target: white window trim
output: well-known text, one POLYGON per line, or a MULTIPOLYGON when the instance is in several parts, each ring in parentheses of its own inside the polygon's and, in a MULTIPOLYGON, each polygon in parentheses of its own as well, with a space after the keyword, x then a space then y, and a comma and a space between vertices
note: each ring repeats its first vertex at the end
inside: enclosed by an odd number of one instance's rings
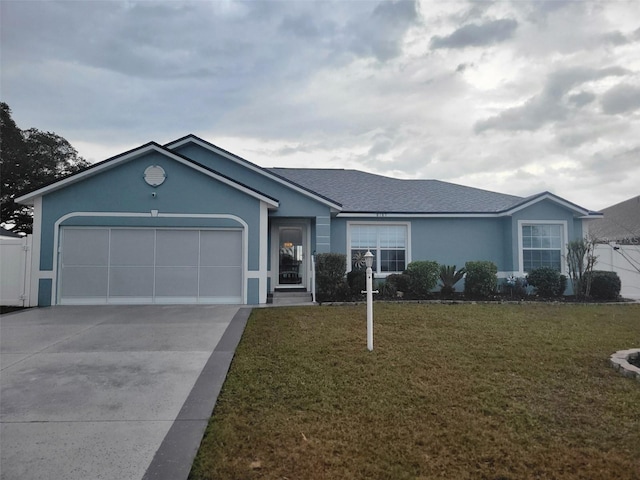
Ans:
POLYGON ((524 271, 523 250, 523 237, 522 232, 523 226, 548 225, 562 225, 561 252, 561 269, 560 273, 566 275, 566 268, 565 261, 567 253, 568 231, 568 222, 565 220, 518 220, 518 273, 521 277, 529 273, 529 272, 524 271))
MULTIPOLYGON (((361 221, 348 221, 346 231, 346 240, 347 272, 352 271, 351 252, 351 226, 359 225, 374 226, 402 226, 406 228, 407 234, 405 252, 406 250, 406 256, 405 260, 407 266, 411 261, 411 222, 383 222, 361 221)), ((382 272, 374 271, 376 278, 385 278, 389 275, 400 272, 382 272)), ((379 269, 380 264, 378 261, 377 265, 379 269)))

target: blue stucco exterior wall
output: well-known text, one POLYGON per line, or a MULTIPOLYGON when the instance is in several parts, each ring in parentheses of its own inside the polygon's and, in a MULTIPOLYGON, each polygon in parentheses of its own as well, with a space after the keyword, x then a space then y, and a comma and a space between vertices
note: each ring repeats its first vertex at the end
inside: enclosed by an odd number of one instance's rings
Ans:
POLYGON ((494 262, 501 271, 505 265, 505 254, 502 218, 457 218, 451 219, 429 218, 427 219, 413 219, 412 224, 412 260, 433 260, 446 265, 457 265, 460 269, 467 261, 486 260, 494 262))
POLYGON ((485 260, 491 260, 498 265, 498 269, 503 269, 508 263, 505 253, 505 227, 509 224, 508 219, 498 218, 416 218, 370 219, 341 217, 333 219, 331 227, 331 243, 333 252, 347 253, 347 222, 352 221, 383 224, 388 223, 410 223, 411 237, 410 241, 411 253, 410 261, 423 260, 432 260, 442 264, 463 266, 466 261, 485 260))
POLYGON ((409 223, 411 231, 411 244, 410 261, 423 260, 432 260, 442 264, 461 267, 468 261, 488 260, 495 263, 499 272, 520 271, 518 244, 518 220, 541 221, 558 221, 567 223, 567 241, 581 238, 583 234, 582 219, 575 217, 571 211, 552 201, 542 201, 510 216, 478 218, 469 217, 451 218, 418 218, 412 217, 387 219, 347 217, 332 218, 331 227, 331 252, 348 254, 347 237, 347 225, 349 221, 371 223, 409 223))

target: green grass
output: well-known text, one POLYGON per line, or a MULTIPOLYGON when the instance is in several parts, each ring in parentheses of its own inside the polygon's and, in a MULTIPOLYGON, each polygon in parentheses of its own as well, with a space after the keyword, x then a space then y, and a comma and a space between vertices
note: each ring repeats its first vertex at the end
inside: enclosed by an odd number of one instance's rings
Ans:
POLYGON ((640 479, 640 382, 621 376, 608 366, 608 356, 617 350, 640 347, 640 306, 536 305, 444 305, 375 303, 375 350, 367 352, 365 306, 255 309, 240 344, 191 473, 190 479, 535 479, 640 479))

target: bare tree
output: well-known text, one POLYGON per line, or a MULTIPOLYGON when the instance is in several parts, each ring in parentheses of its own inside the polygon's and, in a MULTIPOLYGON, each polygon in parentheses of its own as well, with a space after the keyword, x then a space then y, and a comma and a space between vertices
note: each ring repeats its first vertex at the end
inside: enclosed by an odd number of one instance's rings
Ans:
POLYGON ((590 237, 586 237, 579 240, 570 241, 567 245, 567 262, 569 270, 569 275, 571 279, 574 293, 578 297, 588 297, 590 293, 591 283, 592 277, 591 273, 597 261, 597 257, 594 253, 594 249, 597 242, 595 238, 590 237))

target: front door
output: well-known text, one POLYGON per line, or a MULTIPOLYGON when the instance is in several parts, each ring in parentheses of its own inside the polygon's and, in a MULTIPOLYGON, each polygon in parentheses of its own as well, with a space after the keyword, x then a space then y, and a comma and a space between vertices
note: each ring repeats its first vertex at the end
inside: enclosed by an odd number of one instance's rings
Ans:
POLYGON ((277 256, 277 277, 276 286, 283 288, 306 288, 306 262, 307 258, 306 245, 306 227, 303 225, 292 225, 281 225, 277 226, 278 249, 277 256))

